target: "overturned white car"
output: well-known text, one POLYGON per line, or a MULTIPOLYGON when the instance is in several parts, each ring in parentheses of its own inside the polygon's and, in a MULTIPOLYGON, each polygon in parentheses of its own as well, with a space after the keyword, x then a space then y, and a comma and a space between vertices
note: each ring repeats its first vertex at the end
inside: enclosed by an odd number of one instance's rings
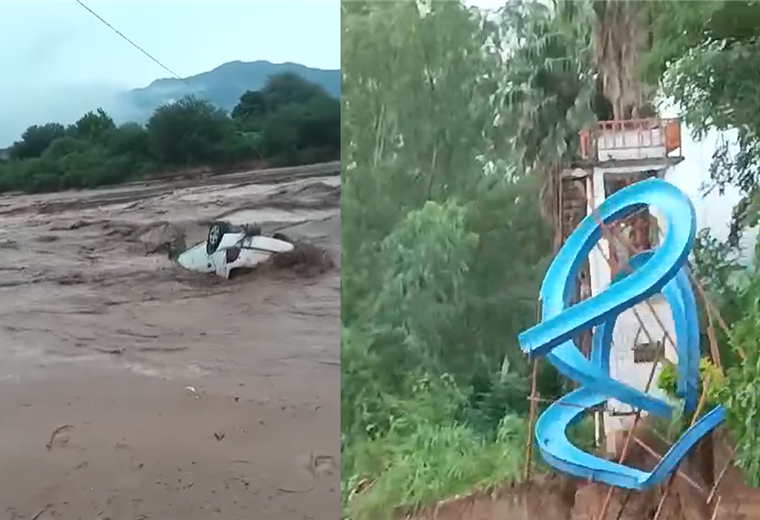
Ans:
POLYGON ((292 251, 294 246, 291 240, 281 233, 275 233, 270 237, 262 235, 260 227, 253 225, 244 225, 237 228, 226 222, 215 222, 210 225, 206 241, 198 244, 181 253, 177 258, 178 264, 187 269, 204 273, 215 273, 219 276, 229 278, 234 269, 251 268, 266 261, 274 254, 292 251))

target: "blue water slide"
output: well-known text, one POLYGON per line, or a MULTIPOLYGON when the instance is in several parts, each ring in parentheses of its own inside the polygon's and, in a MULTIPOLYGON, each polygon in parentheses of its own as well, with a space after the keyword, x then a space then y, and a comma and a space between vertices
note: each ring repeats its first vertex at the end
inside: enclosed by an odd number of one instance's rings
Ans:
MULTIPOLYGON (((699 335, 698 312, 688 273, 688 267, 684 266, 679 271, 674 278, 663 287, 662 292, 672 312, 676 340, 680 342, 681 347, 677 351, 679 362, 677 366, 678 373, 676 395, 684 399, 684 411, 691 412, 696 408, 698 393, 699 360, 701 356, 699 345, 699 335)), ((630 272, 639 269, 654 256, 652 251, 644 251, 633 256, 628 263, 629 269, 621 271, 614 276, 612 282, 615 283, 621 279, 627 277, 630 272)))
POLYGON ((674 186, 659 179, 650 179, 630 186, 612 195, 601 204, 596 215, 586 217, 565 243, 548 269, 541 288, 541 322, 518 336, 521 347, 529 356, 544 356, 565 376, 579 383, 580 388, 564 396, 546 409, 536 424, 536 441, 543 458, 556 469, 576 476, 630 489, 644 489, 660 482, 672 473, 692 446, 724 420, 725 410, 718 406, 700 418, 671 448, 650 473, 597 457, 572 445, 566 435, 567 428, 582 418, 584 411, 600 405, 613 398, 655 415, 669 417, 673 411, 670 404, 610 377, 609 360, 613 331, 617 316, 660 291, 670 307, 674 326, 677 357, 677 396, 684 398, 684 411, 691 412, 695 409, 698 396, 699 338, 696 304, 689 280, 686 260, 694 239, 696 223, 695 212, 689 198, 674 186), (658 207, 665 220, 667 233, 659 248, 635 255, 629 263, 630 274, 618 276, 606 290, 569 308, 569 297, 581 266, 601 236, 599 220, 608 224, 648 206, 658 207), (586 358, 574 344, 572 338, 580 332, 594 328, 590 360, 586 358))

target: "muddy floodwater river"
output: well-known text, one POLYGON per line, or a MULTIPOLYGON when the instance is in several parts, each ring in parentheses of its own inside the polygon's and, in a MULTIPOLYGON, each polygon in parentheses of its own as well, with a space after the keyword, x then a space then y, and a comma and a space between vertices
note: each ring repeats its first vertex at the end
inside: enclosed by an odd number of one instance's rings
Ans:
POLYGON ((0 519, 204 520, 213 518, 258 520, 335 519, 339 517, 339 448, 340 184, 336 168, 275 170, 58 194, 0 197, 0 519), (217 219, 261 225, 264 232, 282 231, 292 238, 316 246, 334 259, 334 265, 316 270, 267 267, 229 280, 187 272, 171 261, 161 245, 182 235, 188 246, 204 239, 208 223, 217 219))

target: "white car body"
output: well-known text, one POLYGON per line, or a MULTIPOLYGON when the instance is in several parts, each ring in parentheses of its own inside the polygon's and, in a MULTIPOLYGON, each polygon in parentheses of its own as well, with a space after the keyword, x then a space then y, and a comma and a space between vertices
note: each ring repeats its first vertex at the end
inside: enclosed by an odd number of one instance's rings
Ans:
POLYGON ((223 235, 218 249, 211 255, 207 254, 205 241, 183 252, 178 258, 178 262, 183 268, 203 273, 215 273, 220 276, 228 279, 232 270, 239 268, 251 268, 267 260, 274 254, 291 251, 295 248, 291 243, 281 240, 261 235, 247 236, 242 232, 232 232, 223 235))

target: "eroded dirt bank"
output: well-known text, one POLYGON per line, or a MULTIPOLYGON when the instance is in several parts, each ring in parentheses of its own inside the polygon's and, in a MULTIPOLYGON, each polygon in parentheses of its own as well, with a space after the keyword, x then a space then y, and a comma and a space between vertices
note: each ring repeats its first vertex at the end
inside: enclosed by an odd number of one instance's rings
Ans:
MULTIPOLYGON (((630 492, 620 489, 613 490, 605 517, 600 519, 600 511, 610 489, 604 485, 587 483, 556 475, 535 477, 532 483, 501 487, 461 497, 455 497, 417 512, 401 513, 397 518, 407 520, 495 520, 500 519, 521 520, 677 520, 754 520, 760 518, 760 489, 745 486, 741 473, 731 465, 720 481, 709 505, 707 499, 715 483, 713 478, 709 483, 702 480, 692 458, 680 466, 681 475, 675 479, 663 503, 661 511, 657 514, 665 486, 658 486, 643 492, 630 492)), ((626 463, 651 472, 657 462, 648 451, 634 446, 626 463)), ((713 476, 720 475, 731 457, 723 438, 718 437, 715 442, 713 476)), ((656 446, 663 453, 668 445, 656 446)))
POLYGON ((88 192, 0 198, 0 518, 7 519, 261 519, 333 519, 339 517, 339 231, 339 177, 287 171, 256 177, 255 173, 88 192), (184 272, 161 253, 147 254, 178 229, 187 233, 187 244, 203 239, 207 222, 220 217, 236 222, 259 222, 266 231, 278 230, 328 250, 338 265, 322 274, 271 268, 230 281, 184 272))

